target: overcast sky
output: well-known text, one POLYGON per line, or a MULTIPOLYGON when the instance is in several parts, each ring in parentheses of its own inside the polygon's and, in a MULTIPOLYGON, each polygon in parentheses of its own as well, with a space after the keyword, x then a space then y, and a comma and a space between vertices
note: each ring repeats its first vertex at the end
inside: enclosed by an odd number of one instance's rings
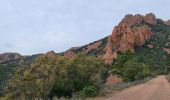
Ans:
POLYGON ((44 53, 50 50, 54 50, 56 52, 60 52, 68 49, 71 47, 80 46, 94 41, 102 38, 106 36, 110 35, 113 28, 126 14, 145 14, 151 12, 155 13, 156 17, 166 20, 170 17, 169 9, 170 11, 170 0, 0 0, 0 53, 7 52, 18 52, 25 55, 32 54, 40 53, 44 53))

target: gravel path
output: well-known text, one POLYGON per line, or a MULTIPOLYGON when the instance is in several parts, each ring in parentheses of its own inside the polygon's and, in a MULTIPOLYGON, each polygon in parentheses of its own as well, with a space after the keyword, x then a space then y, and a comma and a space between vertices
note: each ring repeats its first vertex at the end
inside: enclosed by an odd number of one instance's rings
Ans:
POLYGON ((142 84, 128 88, 123 90, 118 93, 114 94, 110 94, 109 96, 103 97, 99 97, 92 99, 88 99, 91 100, 170 100, 170 83, 166 80, 165 76, 160 76, 158 77, 153 79, 143 84, 142 84))

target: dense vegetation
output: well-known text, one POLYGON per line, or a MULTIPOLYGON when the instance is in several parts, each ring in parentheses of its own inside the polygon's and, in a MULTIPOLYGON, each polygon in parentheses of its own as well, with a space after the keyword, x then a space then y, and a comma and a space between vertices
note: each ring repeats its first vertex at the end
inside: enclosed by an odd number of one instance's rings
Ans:
POLYGON ((8 64, 6 65, 0 65, 0 96, 2 96, 4 91, 3 90, 5 89, 3 89, 6 82, 15 71, 15 70, 18 65, 16 64, 8 64))
POLYGON ((40 54, 38 55, 27 56, 20 60, 13 61, 9 62, 7 62, 0 64, 0 96, 4 95, 4 88, 7 82, 7 80, 11 78, 11 76, 13 76, 18 66, 19 68, 21 64, 22 66, 27 67, 28 67, 34 62, 36 58, 40 56, 42 54, 40 54))
POLYGON ((136 50, 135 57, 137 57, 137 58, 140 62, 144 63, 149 66, 149 68, 152 72, 154 74, 165 74, 169 71, 170 63, 170 57, 167 52, 166 52, 162 49, 166 48, 170 48, 167 44, 169 40, 168 39, 169 35, 170 37, 170 26, 169 26, 161 23, 157 25, 150 25, 150 26, 152 30, 155 34, 154 38, 153 38, 145 43, 145 45, 141 47, 137 47, 136 50), (153 48, 148 48, 147 45, 150 44, 154 46, 153 48))
POLYGON ((135 58, 134 54, 133 54, 129 52, 121 54, 120 54, 117 59, 113 62, 113 64, 111 72, 114 75, 118 75, 123 78, 123 79, 125 82, 134 81, 136 80, 143 79, 150 76, 150 72, 149 67, 145 64, 140 62, 135 58))
POLYGON ((135 48, 135 53, 126 52, 126 53, 119 54, 118 59, 115 60, 112 65, 111 69, 111 73, 117 75, 121 76, 124 80, 125 81, 133 81, 137 79, 141 79, 149 76, 153 76, 161 74, 165 74, 169 73, 170 69, 170 56, 162 49, 166 48, 170 48, 170 46, 168 45, 167 45, 169 40, 168 39, 169 35, 170 37, 170 28, 169 26, 162 23, 160 23, 156 25, 149 25, 154 33, 155 33, 155 35, 152 39, 147 41, 143 46, 139 46, 135 48), (152 45, 153 47, 154 48, 149 48, 148 45, 152 45))
POLYGON ((79 92, 83 93, 84 96, 93 96, 97 95, 101 85, 104 81, 103 78, 102 80, 104 74, 105 76, 104 70, 104 66, 103 61, 97 58, 92 56, 88 56, 85 54, 79 54, 73 59, 72 60, 67 58, 63 56, 42 56, 39 58, 37 60, 32 66, 28 67, 23 67, 18 69, 13 77, 9 80, 8 86, 6 89, 6 93, 7 91, 6 97, 13 99, 16 98, 23 98, 31 100, 37 98, 41 98, 45 100, 47 100, 47 98, 51 98, 55 96, 60 97, 64 96, 67 97, 71 97, 74 93, 79 92))

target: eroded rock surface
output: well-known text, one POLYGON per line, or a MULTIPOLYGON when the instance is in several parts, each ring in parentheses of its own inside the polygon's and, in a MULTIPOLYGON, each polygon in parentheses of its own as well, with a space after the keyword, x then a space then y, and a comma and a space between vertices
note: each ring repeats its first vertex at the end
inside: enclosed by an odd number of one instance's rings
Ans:
POLYGON ((22 55, 21 55, 18 53, 2 53, 4 54, 0 54, 0 63, 3 63, 17 60, 22 59, 22 55))
MULTIPOLYGON (((147 40, 151 39, 155 34, 151 31, 150 26, 159 24, 160 23, 165 21, 158 19, 157 19, 153 13, 148 13, 150 14, 142 15, 139 14, 135 15, 129 14, 125 16, 117 26, 115 26, 111 34, 111 35, 108 36, 106 40, 102 39, 100 41, 92 43, 83 47, 77 48, 74 50, 73 51, 79 52, 83 52, 81 51, 88 53, 92 51, 93 51, 95 56, 103 58, 107 64, 111 64, 112 63, 114 59, 116 59, 119 53, 124 53, 128 51, 134 52, 135 54, 135 47, 137 46, 141 46, 145 44, 147 40)), ((66 54, 67 55, 72 56, 72 52, 67 51, 66 54)), ((149 45, 148 48, 153 48, 153 46, 149 45)))
POLYGON ((139 14, 135 15, 129 14, 124 17, 121 22, 121 23, 125 23, 129 26, 133 26, 131 25, 146 23, 155 25, 156 23, 157 25, 157 19, 153 13, 148 13, 150 14, 145 14, 147 15, 143 16, 139 14))
POLYGON ((138 14, 136 15, 132 15, 130 14, 125 16, 119 24, 113 29, 112 33, 109 37, 107 43, 107 44, 104 50, 105 54, 104 52, 103 58, 106 62, 107 63, 111 64, 113 60, 117 58, 117 54, 120 52, 123 53, 128 51, 135 52, 134 48, 136 47, 134 46, 142 46, 147 40, 151 39, 154 35, 154 34, 151 30, 147 25, 148 24, 153 24, 153 25, 157 24, 157 20, 154 14, 150 13, 143 16, 138 14), (136 25, 138 26, 133 26, 136 25))

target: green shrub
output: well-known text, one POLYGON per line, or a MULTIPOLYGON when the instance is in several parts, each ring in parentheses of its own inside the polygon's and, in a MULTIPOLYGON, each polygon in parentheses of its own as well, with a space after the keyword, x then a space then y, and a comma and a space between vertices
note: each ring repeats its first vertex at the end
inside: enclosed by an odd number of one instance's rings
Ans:
POLYGON ((94 86, 86 86, 88 87, 84 87, 82 93, 83 91, 84 96, 87 97, 93 97, 97 95, 98 93, 98 89, 94 86))
POLYGON ((117 75, 122 76, 124 71, 124 64, 130 60, 131 60, 135 57, 134 56, 131 52, 127 51, 129 52, 123 53, 118 55, 118 57, 113 63, 112 69, 111 72, 113 75, 117 75))
POLYGON ((146 64, 141 62, 138 58, 136 58, 134 54, 130 52, 125 52, 127 53, 120 54, 113 64, 111 72, 114 75, 118 75, 123 78, 123 80, 127 82, 137 80, 142 79, 148 76, 150 76, 150 72, 149 68, 146 64))
POLYGON ((137 62, 137 61, 138 60, 135 59, 131 60, 126 63, 125 62, 123 76, 124 81, 132 81, 136 80, 143 79, 148 76, 149 76, 150 72, 148 68, 145 64, 137 62))
POLYGON ((103 81, 102 78, 104 78, 106 72, 102 72, 104 71, 104 64, 102 60, 93 56, 89 56, 85 54, 79 54, 73 59, 69 59, 65 57, 61 56, 47 56, 45 55, 37 59, 35 63, 26 69, 20 69, 16 71, 15 75, 9 82, 9 84, 7 90, 7 94, 18 94, 15 96, 20 96, 24 93, 25 97, 30 97, 30 99, 33 99, 38 97, 47 100, 47 98, 51 98, 56 96, 60 98, 61 97, 70 97, 75 94, 73 93, 79 92, 83 90, 87 97, 88 96, 94 96, 98 94, 97 89, 99 89, 103 81), (91 87, 86 87, 89 86, 91 87))

